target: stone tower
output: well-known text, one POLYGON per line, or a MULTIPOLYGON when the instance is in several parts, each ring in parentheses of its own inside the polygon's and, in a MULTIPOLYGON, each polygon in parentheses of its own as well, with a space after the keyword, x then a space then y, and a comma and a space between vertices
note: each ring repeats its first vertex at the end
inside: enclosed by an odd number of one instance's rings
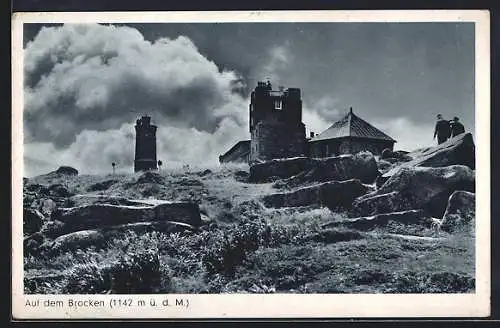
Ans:
POLYGON ((251 94, 251 102, 249 107, 250 115, 250 130, 251 136, 249 164, 273 159, 294 157, 301 156, 307 156, 307 146, 305 134, 305 126, 302 122, 302 109, 301 90, 297 88, 280 89, 279 91, 273 90, 270 82, 258 82, 257 86, 251 94))
POLYGON ((157 170, 156 139, 156 134, 157 126, 151 124, 151 118, 148 116, 143 116, 136 121, 135 129, 136 131, 136 144, 135 151, 134 170, 135 172, 147 170, 157 170))

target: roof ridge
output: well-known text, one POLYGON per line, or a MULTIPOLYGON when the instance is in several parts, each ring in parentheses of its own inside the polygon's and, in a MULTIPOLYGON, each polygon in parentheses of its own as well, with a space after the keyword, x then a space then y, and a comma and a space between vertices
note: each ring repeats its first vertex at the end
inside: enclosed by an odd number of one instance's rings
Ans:
POLYGON ((339 120, 333 123, 329 128, 322 132, 316 137, 311 140, 316 141, 333 138, 348 137, 357 137, 390 140, 396 142, 393 138, 367 121, 352 112, 352 106, 349 111, 339 120))
POLYGON ((391 139, 391 140, 395 140, 394 139, 378 128, 376 127, 372 124, 362 118, 358 116, 356 116, 357 119, 362 122, 366 124, 370 127, 377 131, 379 133, 380 133, 385 136, 391 139))
POLYGON ((354 115, 353 110, 352 112, 352 107, 350 107, 348 115, 348 120, 349 130, 348 135, 351 136, 352 136, 353 130, 353 125, 352 127, 353 122, 352 118, 354 115))

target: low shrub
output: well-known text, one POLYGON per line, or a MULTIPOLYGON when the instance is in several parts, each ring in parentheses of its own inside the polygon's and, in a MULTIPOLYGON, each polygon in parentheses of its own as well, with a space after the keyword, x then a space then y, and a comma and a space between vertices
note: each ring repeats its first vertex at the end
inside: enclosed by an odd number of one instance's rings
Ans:
POLYGON ((158 254, 154 252, 142 252, 123 256, 114 262, 107 264, 102 264, 90 262, 85 264, 77 264, 72 268, 62 292, 70 294, 85 294, 108 293, 118 294, 141 293, 155 293, 160 284, 160 266, 158 254))

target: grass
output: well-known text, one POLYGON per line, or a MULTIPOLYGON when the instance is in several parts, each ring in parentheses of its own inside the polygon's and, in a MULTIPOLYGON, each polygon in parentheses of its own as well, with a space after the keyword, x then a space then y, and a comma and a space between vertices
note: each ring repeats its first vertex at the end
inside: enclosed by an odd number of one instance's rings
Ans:
POLYGON ((247 169, 243 164, 208 168, 192 167, 188 170, 180 168, 159 171, 161 182, 138 181, 141 175, 81 176, 62 179, 38 177, 28 182, 47 185, 59 182, 73 193, 141 198, 153 197, 171 200, 187 200, 197 202, 207 223, 198 233, 189 232, 168 234, 157 232, 141 233, 127 232, 117 235, 100 248, 96 247, 24 256, 25 293, 230 293, 243 292, 266 293, 387 293, 474 292, 474 239, 467 235, 450 235, 443 233, 435 240, 407 240, 394 237, 390 234, 408 234, 424 236, 435 236, 434 232, 425 227, 392 224, 369 231, 360 231, 339 225, 335 228, 322 228, 323 224, 334 221, 341 222, 346 218, 346 213, 335 213, 325 208, 309 207, 289 209, 266 209, 259 200, 260 196, 275 192, 271 184, 246 184, 236 172, 247 169), (109 189, 97 184, 111 180, 116 182, 105 184, 109 189))

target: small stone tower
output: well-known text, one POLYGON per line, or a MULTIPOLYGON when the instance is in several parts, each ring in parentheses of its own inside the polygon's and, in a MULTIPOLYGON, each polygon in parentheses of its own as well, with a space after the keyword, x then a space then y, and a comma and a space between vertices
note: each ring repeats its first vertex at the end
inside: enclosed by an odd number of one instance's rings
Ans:
POLYGON ((303 156, 307 156, 307 144, 305 134, 305 126, 302 122, 302 109, 301 90, 297 88, 292 88, 276 90, 272 90, 271 82, 258 82, 257 86, 251 95, 251 102, 249 107, 250 115, 250 129, 251 137, 249 164, 273 159, 303 156))
POLYGON ((157 170, 156 140, 156 134, 157 126, 151 124, 151 117, 145 115, 136 121, 135 129, 136 131, 136 144, 135 151, 134 170, 135 172, 149 170, 157 170))

